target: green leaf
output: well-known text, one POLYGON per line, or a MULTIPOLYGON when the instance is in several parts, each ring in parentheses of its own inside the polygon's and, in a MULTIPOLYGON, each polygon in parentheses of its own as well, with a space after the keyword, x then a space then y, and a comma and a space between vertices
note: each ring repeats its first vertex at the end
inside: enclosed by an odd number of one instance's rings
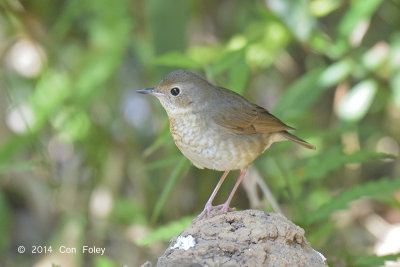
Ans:
POLYGON ((328 67, 322 72, 320 77, 319 78, 319 84, 324 87, 330 87, 336 85, 340 82, 342 81, 350 75, 354 69, 354 65, 355 65, 353 61, 349 59, 346 59, 336 62, 328 67))
POLYGON ((341 6, 341 0, 313 0, 310 4, 310 10, 312 14, 318 17, 326 16, 327 15, 341 6))
POLYGON ((382 69, 383 67, 384 69, 384 65, 387 61, 390 55, 390 47, 384 43, 383 42, 377 44, 363 54, 362 59, 362 64, 367 70, 380 72, 378 71, 382 69))
POLYGON ((121 62, 121 60, 125 55, 125 51, 131 39, 129 38, 131 30, 133 24, 126 4, 122 1, 116 4, 109 0, 92 0, 87 2, 87 6, 90 16, 87 16, 87 25, 88 40, 90 49, 87 49, 86 53, 82 53, 82 57, 76 70, 77 76, 74 82, 76 89, 74 96, 80 101, 84 102, 91 101, 93 94, 99 90, 103 89, 108 79, 110 79, 121 62))
POLYGON ((269 66, 273 63, 274 60, 276 55, 276 51, 268 48, 261 42, 256 42, 258 43, 253 43, 247 46, 246 49, 246 60, 250 66, 254 67, 265 68, 269 66))
POLYGON ((96 256, 94 262, 94 266, 97 267, 115 267, 120 266, 117 263, 107 257, 103 256, 96 256))
POLYGON ((219 57, 224 50, 224 47, 220 46, 192 46, 187 49, 186 53, 189 58, 204 66, 213 62, 219 57))
POLYGON ((320 179, 327 176, 329 172, 335 170, 339 168, 345 164, 352 163, 361 163, 366 162, 370 160, 388 158, 393 158, 393 156, 387 154, 370 151, 359 151, 352 154, 347 154, 342 152, 342 148, 339 146, 332 148, 321 154, 315 157, 310 159, 307 164, 304 168, 305 173, 303 179, 304 180, 320 179))
POLYGON ((342 98, 338 105, 338 110, 337 108, 338 115, 342 120, 349 121, 358 121, 362 119, 366 114, 373 101, 375 96, 378 89, 378 84, 374 80, 370 79, 361 82, 355 85, 349 92, 346 96, 342 98))
POLYGON ((395 261, 399 259, 400 257, 400 253, 396 254, 382 256, 372 255, 367 255, 359 257, 354 263, 355 266, 364 266, 362 267, 371 266, 383 266, 386 260, 387 261, 395 261))
POLYGON ((156 204, 150 221, 154 222, 157 220, 166 202, 174 187, 178 180, 182 175, 189 167, 190 165, 190 161, 183 156, 182 155, 180 160, 176 165, 169 177, 163 191, 156 204))
POLYGON ((92 94, 96 93, 96 91, 102 89, 107 80, 110 77, 116 66, 117 60, 117 56, 111 51, 104 51, 104 54, 102 56, 98 56, 98 54, 88 54, 85 58, 83 63, 80 67, 80 71, 75 83, 76 85, 76 93, 75 97, 80 100, 84 102, 91 98, 92 94))
POLYGON ((338 83, 347 77, 353 69, 353 62, 350 60, 343 60, 328 67, 315 69, 306 73, 292 84, 290 86, 282 96, 279 101, 274 110, 277 115, 291 116, 302 112, 315 102, 325 89, 330 87, 338 83))
POLYGON ((319 31, 315 31, 310 37, 309 42, 309 46, 310 44, 311 48, 317 51, 326 55, 331 58, 335 58, 335 54, 334 54, 332 41, 331 41, 329 36, 319 31))
POLYGON ((369 19, 382 2, 384 0, 355 0, 351 2, 351 6, 343 17, 339 24, 338 29, 339 34, 344 37, 348 38, 360 20, 369 19))
POLYGON ((291 31, 293 35, 297 37, 298 40, 304 41, 308 40, 309 37, 316 24, 315 18, 311 15, 308 3, 308 0, 300 0, 296 1, 288 0, 266 0, 267 4, 272 11, 285 22, 285 23, 291 31))
POLYGON ((159 227, 147 235, 142 238, 138 239, 136 242, 137 245, 142 246, 148 246, 157 241, 168 241, 173 237, 179 234, 180 233, 187 227, 191 224, 194 217, 190 216, 188 216, 180 219, 176 221, 171 222, 165 225, 159 227))
POLYGON ((215 76, 224 71, 231 68, 233 66, 244 57, 244 54, 243 50, 237 50, 239 51, 235 51, 224 54, 224 55, 215 61, 211 68, 211 72, 213 76, 215 76))
POLYGON ((32 160, 28 160, 30 161, 19 161, 17 162, 13 161, 3 162, 5 163, 0 162, 0 174, 1 174, 12 171, 23 171, 30 170, 34 167, 38 165, 38 161, 32 160))
POLYGON ((54 109, 58 108, 62 103, 66 99, 72 94, 71 87, 72 87, 70 77, 64 72, 57 72, 53 70, 51 71, 49 70, 42 75, 38 83, 37 83, 35 91, 31 99, 33 108, 35 112, 35 123, 34 127, 32 127, 34 131, 39 131, 54 109))
POLYGON ((70 108, 64 107, 64 109, 60 110, 52 121, 54 126, 58 131, 58 135, 59 139, 67 142, 71 142, 79 140, 85 138, 89 131, 91 126, 91 122, 89 117, 87 113, 83 110, 76 108, 70 108))
POLYGON ((5 170, 7 165, 11 164, 11 161, 19 151, 24 149, 28 146, 32 146, 32 143, 36 135, 37 134, 30 136, 13 136, 8 139, 8 140, 0 142, 0 161, 2 165, 3 170, 5 170))
POLYGON ((299 79, 294 82, 286 91, 282 96, 274 109, 274 114, 281 116, 290 116, 294 114, 300 113, 307 109, 311 104, 315 102, 318 98, 322 91, 319 82, 320 77, 324 70, 325 69, 320 68, 308 72, 299 79))
POLYGON ((233 65, 230 70, 229 75, 230 73, 230 89, 242 95, 244 91, 245 91, 250 72, 249 68, 244 59, 243 57, 238 63, 233 65))
POLYGON ((164 54, 154 59, 153 62, 155 65, 164 66, 174 67, 179 68, 198 69, 203 67, 204 66, 200 63, 178 52, 170 52, 165 54, 164 54))
POLYGON ((136 203, 131 200, 123 198, 116 198, 113 207, 112 214, 111 212, 110 220, 115 222, 128 224, 133 223, 144 223, 146 222, 146 218, 145 214, 143 210, 143 207, 136 203))
POLYGON ((308 220, 309 224, 316 222, 331 216, 332 213, 338 210, 346 209, 351 201, 359 199, 363 197, 373 197, 384 196, 392 193, 397 190, 400 186, 400 178, 394 178, 383 177, 378 180, 369 182, 356 186, 344 191, 337 196, 332 199, 332 201, 320 207, 316 210, 310 213, 308 220))

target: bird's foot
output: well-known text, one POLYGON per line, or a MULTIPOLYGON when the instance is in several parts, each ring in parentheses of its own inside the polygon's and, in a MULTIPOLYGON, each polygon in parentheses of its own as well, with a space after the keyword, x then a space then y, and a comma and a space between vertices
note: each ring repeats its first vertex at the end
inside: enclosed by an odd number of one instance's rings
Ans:
POLYGON ((231 208, 225 203, 220 205, 214 206, 211 205, 213 204, 207 203, 205 207, 201 213, 193 220, 193 223, 195 223, 200 220, 206 217, 210 218, 218 215, 233 211, 235 211, 235 208, 231 208))
POLYGON ((219 211, 217 214, 216 214, 212 216, 218 215, 224 213, 231 212, 236 210, 236 208, 232 208, 225 204, 226 203, 213 207, 220 210, 219 211))

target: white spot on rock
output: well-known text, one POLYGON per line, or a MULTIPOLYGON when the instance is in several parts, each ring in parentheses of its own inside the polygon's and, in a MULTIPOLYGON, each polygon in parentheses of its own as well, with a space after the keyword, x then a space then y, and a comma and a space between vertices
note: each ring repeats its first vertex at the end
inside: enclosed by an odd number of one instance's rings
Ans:
POLYGON ((313 249, 322 259, 325 264, 327 260, 327 259, 323 254, 318 251, 317 251, 314 249, 313 249))
POLYGON ((191 235, 189 235, 185 237, 181 236, 178 236, 177 240, 174 246, 170 247, 170 249, 182 249, 186 251, 187 250, 190 248, 194 247, 196 245, 196 241, 194 237, 191 235))

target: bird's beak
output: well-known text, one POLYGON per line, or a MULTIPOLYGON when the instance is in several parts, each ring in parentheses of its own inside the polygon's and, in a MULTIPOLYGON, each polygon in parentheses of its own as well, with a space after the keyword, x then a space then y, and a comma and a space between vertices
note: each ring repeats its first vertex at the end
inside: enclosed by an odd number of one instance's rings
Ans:
POLYGON ((164 94, 155 90, 155 88, 149 88, 145 89, 142 89, 136 90, 137 93, 148 94, 156 96, 163 96, 164 94))

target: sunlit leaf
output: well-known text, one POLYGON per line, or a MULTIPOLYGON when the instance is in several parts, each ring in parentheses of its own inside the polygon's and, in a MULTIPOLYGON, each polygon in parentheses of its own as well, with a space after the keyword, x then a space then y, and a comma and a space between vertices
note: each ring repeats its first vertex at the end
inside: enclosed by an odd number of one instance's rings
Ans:
POLYGON ((389 46, 385 43, 381 42, 383 43, 379 43, 374 46, 363 55, 362 59, 362 63, 367 69, 371 70, 375 70, 381 67, 384 62, 388 59, 389 55, 389 46))
POLYGON ((189 47, 186 53, 188 58, 189 58, 197 63, 196 64, 203 66, 207 64, 209 64, 215 61, 223 52, 225 48, 222 46, 217 45, 215 46, 193 46, 189 47))
POLYGON ((366 80, 361 82, 354 86, 346 96, 339 102, 337 111, 338 115, 342 120, 351 121, 357 121, 363 118, 367 112, 373 101, 378 88, 378 84, 373 80, 366 80))
POLYGON ((271 9, 274 12, 283 20, 290 30, 292 34, 302 41, 306 41, 309 37, 312 31, 316 24, 314 17, 310 13, 310 12, 307 0, 300 0, 296 1, 286 0, 266 0, 267 4, 271 9))
POLYGON ((242 35, 237 35, 233 36, 229 42, 228 41, 227 48, 228 50, 233 51, 242 49, 247 45, 248 41, 246 37, 242 35))
POLYGON ((321 53, 325 54, 331 58, 336 58, 336 55, 333 50, 334 48, 332 41, 329 36, 321 32, 317 31, 315 31, 310 37, 309 42, 309 46, 310 44, 311 48, 321 53))
POLYGON ((270 21, 263 27, 264 29, 264 34, 263 38, 262 43, 265 48, 271 52, 274 51, 281 49, 286 45, 291 38, 290 37, 290 33, 287 29, 281 22, 277 21, 270 21))
POLYGON ((313 0, 310 4, 310 10, 312 14, 318 17, 321 17, 326 15, 337 9, 341 4, 341 0, 313 0))
POLYGON ((250 45, 249 45, 246 50, 246 60, 250 66, 259 67, 266 67, 270 66, 273 62, 275 57, 275 53, 274 53, 269 49, 266 48, 263 43, 255 43, 250 45))
POLYGON ((346 59, 339 61, 331 65, 322 72, 320 77, 319 79, 319 83, 321 86, 328 87, 334 86, 343 80, 350 75, 354 68, 355 63, 351 60, 349 59, 346 59))
POLYGON ((338 26, 338 31, 341 36, 348 37, 356 26, 359 21, 370 18, 373 13, 379 6, 383 0, 356 0, 352 1, 350 7, 343 17, 338 26))

